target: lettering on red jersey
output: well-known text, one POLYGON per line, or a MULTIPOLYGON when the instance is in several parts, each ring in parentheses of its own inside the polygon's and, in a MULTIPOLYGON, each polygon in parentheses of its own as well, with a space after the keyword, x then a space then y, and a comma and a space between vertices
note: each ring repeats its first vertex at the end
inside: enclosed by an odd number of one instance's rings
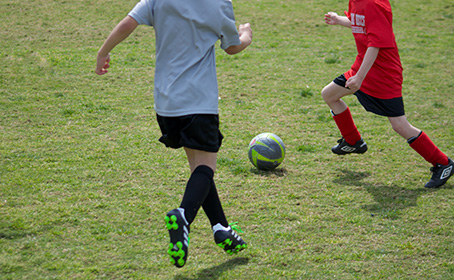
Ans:
POLYGON ((351 24, 352 32, 355 33, 365 34, 365 17, 366 16, 353 13, 351 13, 351 24))

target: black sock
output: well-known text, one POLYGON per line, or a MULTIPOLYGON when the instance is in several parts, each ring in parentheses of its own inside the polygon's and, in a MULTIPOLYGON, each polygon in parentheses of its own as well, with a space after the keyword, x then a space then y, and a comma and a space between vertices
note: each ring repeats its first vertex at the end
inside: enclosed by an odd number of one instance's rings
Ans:
POLYGON ((213 179, 212 182, 210 190, 205 200, 202 205, 203 209, 205 212, 210 221, 211 225, 212 226, 213 226, 219 223, 224 227, 228 227, 228 223, 223 210, 221 204, 217 191, 214 181, 213 179))
POLYGON ((199 209, 206 198, 210 191, 214 173, 210 167, 203 165, 196 168, 191 175, 187 183, 185 191, 180 207, 185 210, 185 217, 188 223, 191 224, 195 218, 199 209))

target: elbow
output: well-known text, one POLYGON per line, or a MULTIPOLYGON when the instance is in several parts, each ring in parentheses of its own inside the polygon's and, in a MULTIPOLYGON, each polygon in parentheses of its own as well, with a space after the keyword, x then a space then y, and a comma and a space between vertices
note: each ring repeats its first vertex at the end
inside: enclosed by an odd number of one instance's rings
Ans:
POLYGON ((231 46, 224 50, 228 55, 232 55, 236 54, 241 51, 240 47, 239 49, 240 45, 237 46, 231 46))
POLYGON ((234 55, 238 53, 239 52, 229 51, 225 50, 225 52, 229 55, 234 55))
POLYGON ((227 54, 232 55, 236 54, 242 51, 248 47, 251 43, 251 41, 246 41, 248 42, 243 42, 239 45, 237 45, 231 46, 224 50, 227 54))
POLYGON ((243 34, 240 38, 240 45, 234 45, 230 46, 226 49, 225 50, 226 53, 230 55, 236 54, 242 51, 248 47, 252 42, 252 34, 248 35, 243 34))

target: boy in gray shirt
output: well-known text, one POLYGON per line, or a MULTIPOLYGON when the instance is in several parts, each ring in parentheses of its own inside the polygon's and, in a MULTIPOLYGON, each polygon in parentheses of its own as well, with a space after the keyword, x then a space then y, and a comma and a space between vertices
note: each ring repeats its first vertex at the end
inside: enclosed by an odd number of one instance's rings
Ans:
POLYGON ((236 27, 232 4, 230 0, 188 0, 184 1, 170 0, 141 0, 119 24, 115 27, 98 52, 96 72, 99 76, 108 72, 110 59, 109 52, 132 33, 139 24, 153 26, 156 37, 156 62, 154 92, 155 108, 162 135, 159 140, 167 146, 176 149, 183 147, 187 156, 191 172, 180 207, 172 210, 165 217, 166 224, 170 237, 169 254, 171 263, 178 267, 185 266, 188 254, 190 225, 193 221, 200 207, 204 209, 212 225, 215 242, 229 254, 234 254, 246 248, 246 244, 229 225, 223 211, 213 178, 216 167, 217 153, 222 143, 223 136, 219 130, 218 103, 218 92, 214 44, 220 39, 222 49, 229 54, 237 54, 252 43, 252 31, 249 23, 236 27))

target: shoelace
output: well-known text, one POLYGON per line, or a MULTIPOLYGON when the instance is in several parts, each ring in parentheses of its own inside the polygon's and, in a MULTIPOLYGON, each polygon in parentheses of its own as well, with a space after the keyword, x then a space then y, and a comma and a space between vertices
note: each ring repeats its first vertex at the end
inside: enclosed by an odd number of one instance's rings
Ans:
POLYGON ((234 223, 229 223, 229 225, 232 229, 233 230, 240 233, 244 233, 241 229, 237 224, 239 223, 237 222, 232 222, 234 223))
POLYGON ((430 171, 433 173, 437 172, 441 167, 441 166, 437 164, 436 166, 430 168, 430 171))

